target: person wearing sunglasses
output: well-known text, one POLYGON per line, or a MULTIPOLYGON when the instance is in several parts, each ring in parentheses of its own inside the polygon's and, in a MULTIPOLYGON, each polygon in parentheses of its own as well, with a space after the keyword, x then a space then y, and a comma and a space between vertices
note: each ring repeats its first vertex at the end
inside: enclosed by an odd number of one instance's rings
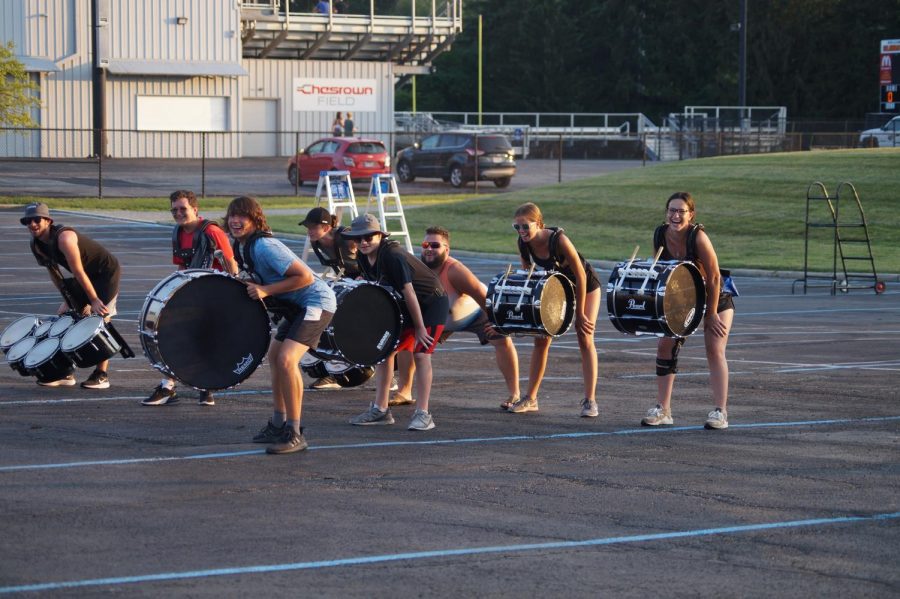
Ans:
MULTIPOLYGON (((580 254, 561 228, 545 227, 542 214, 538 206, 530 202, 520 206, 515 212, 513 227, 518 235, 517 243, 523 268, 528 269, 533 264, 541 269, 557 271, 571 280, 574 285, 576 298, 575 330, 581 355, 584 395, 580 404, 582 417, 597 417, 596 389, 598 362, 594 338, 594 329, 600 306, 600 283, 591 265, 580 254)), ((502 404, 510 413, 538 412, 537 396, 546 368, 547 360, 552 338, 548 336, 535 336, 529 369, 529 378, 527 392, 520 400, 510 405, 502 404)))
MULTIPOLYGON (((677 192, 667 200, 665 222, 654 231, 654 249, 664 248, 660 260, 685 260, 694 262, 702 272, 706 283, 706 310, 704 318, 704 339, 713 399, 715 407, 708 413, 705 425, 706 429, 727 429, 728 366, 725 351, 735 311, 733 299, 737 291, 727 271, 720 271, 717 256, 712 244, 702 225, 695 223, 695 201, 689 192, 677 192)), ((645 426, 672 425, 671 399, 677 368, 677 357, 684 340, 663 337, 658 340, 656 362, 657 384, 657 405, 649 410, 640 423, 645 426)))
MULTIPOLYGON (((194 193, 188 190, 178 190, 170 194, 170 209, 175 225, 172 238, 173 263, 180 270, 202 268, 210 268, 228 273, 236 276, 238 271, 230 243, 224 230, 215 222, 199 216, 199 203, 194 193), (220 252, 221 259, 215 255, 220 252)), ((141 401, 142 405, 152 406, 173 404, 178 402, 175 379, 164 376, 150 396, 141 401)), ((202 391, 198 404, 210 407, 215 404, 213 394, 209 391, 202 391)))
MULTIPOLYGON (((440 338, 441 343, 456 332, 468 332, 477 336, 481 345, 492 344, 497 365, 505 380, 508 394, 507 403, 513 403, 520 398, 518 362, 516 350, 511 338, 497 332, 490 324, 485 310, 486 286, 460 261, 450 256, 450 232, 442 226, 433 226, 426 229, 420 256, 422 262, 436 274, 448 296, 449 307, 443 333, 440 338)), ((411 393, 414 369, 414 364, 407 351, 399 354, 400 386, 389 402, 390 406, 415 403, 411 393)))
POLYGON ((350 229, 345 235, 359 239, 360 267, 364 279, 389 286, 402 295, 401 310, 405 321, 396 351, 376 367, 376 398, 367 411, 350 419, 352 425, 389 425, 394 423, 389 404, 389 391, 393 375, 395 352, 412 351, 418 376, 415 385, 417 398, 416 409, 408 426, 409 430, 425 431, 436 427, 429 409, 432 374, 431 356, 443 331, 449 308, 448 297, 437 276, 431 269, 393 240, 387 239, 389 233, 383 230, 377 218, 371 214, 363 214, 353 220, 350 229))
MULTIPOLYGON (((119 290, 120 268, 118 260, 103 246, 89 237, 69 227, 55 224, 45 203, 32 203, 27 206, 20 223, 28 228, 31 234, 31 250, 39 265, 47 268, 52 282, 60 291, 64 299, 58 310, 59 315, 71 310, 85 316, 92 313, 102 316, 108 322, 116 313, 116 302, 119 290), (63 277, 60 267, 69 271, 74 278, 63 277)), ((80 386, 89 389, 106 389, 110 387, 108 372, 109 359, 96 365, 94 371, 80 386)), ((41 386, 72 386, 76 384, 74 374, 55 381, 37 381, 41 386)))

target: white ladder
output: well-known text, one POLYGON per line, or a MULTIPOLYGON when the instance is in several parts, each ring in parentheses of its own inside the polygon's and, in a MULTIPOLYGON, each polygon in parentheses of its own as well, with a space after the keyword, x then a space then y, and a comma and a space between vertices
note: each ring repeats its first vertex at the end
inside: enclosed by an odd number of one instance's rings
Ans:
MULTIPOLYGON (((339 224, 342 220, 343 208, 350 208, 350 221, 359 215, 349 171, 321 171, 316 192, 316 208, 326 199, 328 212, 336 217, 339 224)), ((308 234, 305 240, 301 258, 309 266, 309 257, 312 252, 311 243, 308 234)))
POLYGON ((365 212, 369 212, 373 203, 377 205, 379 221, 383 230, 390 234, 392 238, 403 238, 407 251, 413 252, 411 241, 395 177, 391 174, 375 174, 372 178, 365 212), (399 221, 400 230, 390 230, 388 223, 388 218, 399 221))

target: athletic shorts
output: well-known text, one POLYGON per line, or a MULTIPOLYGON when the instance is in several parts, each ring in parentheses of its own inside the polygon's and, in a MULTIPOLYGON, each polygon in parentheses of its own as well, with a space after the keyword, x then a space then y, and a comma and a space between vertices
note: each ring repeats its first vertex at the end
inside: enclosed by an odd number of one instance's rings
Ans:
POLYGON ((717 312, 720 313, 726 310, 734 310, 735 308, 733 300, 733 296, 729 293, 721 293, 718 300, 717 308, 717 312))
POLYGON ((396 351, 408 351, 416 353, 432 354, 440 340, 444 328, 444 324, 432 326, 426 326, 427 332, 434 338, 432 343, 428 348, 416 342, 415 335, 415 327, 404 327, 401 332, 400 339, 396 351))
POLYGON ((506 337, 499 333, 494 329, 490 329, 489 333, 485 331, 485 326, 490 322, 484 310, 479 310, 476 318, 465 327, 454 331, 444 331, 441 336, 440 341, 442 343, 456 332, 466 332, 471 333, 477 336, 481 345, 485 345, 492 341, 500 340, 506 337))
POLYGON ((281 342, 287 339, 300 343, 311 349, 317 349, 321 335, 330 323, 334 313, 316 308, 302 308, 298 314, 292 319, 284 318, 279 325, 275 335, 275 340, 281 342))

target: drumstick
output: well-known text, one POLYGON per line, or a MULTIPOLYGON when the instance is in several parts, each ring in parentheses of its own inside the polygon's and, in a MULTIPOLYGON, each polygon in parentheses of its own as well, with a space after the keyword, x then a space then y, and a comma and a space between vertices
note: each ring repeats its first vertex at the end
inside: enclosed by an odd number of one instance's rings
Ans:
POLYGON ((643 294, 647 285, 652 272, 656 265, 663 251, 664 246, 660 246, 650 267, 641 287, 638 292, 639 296, 643 294))
POLYGON ((525 281, 521 291, 520 295, 514 311, 519 312, 524 298, 525 292, 527 288, 533 273, 535 269, 535 265, 536 264, 532 263, 525 281))
POLYGON ((623 284, 625 279, 627 275, 627 272, 631 267, 637 256, 640 246, 636 245, 632 255, 628 261, 624 269, 619 271, 619 278, 616 285, 615 284, 614 290, 619 290, 623 284))

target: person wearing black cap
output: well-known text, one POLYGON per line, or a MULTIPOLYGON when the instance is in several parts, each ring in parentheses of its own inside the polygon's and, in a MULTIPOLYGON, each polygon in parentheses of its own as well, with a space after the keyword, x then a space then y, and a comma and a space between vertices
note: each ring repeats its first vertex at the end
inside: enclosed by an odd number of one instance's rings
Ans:
POLYGON ((370 214, 363 214, 354 219, 345 236, 359 239, 360 269, 365 279, 391 287, 403 296, 401 307, 405 324, 396 350, 376 368, 376 399, 368 410, 350 419, 352 425, 388 425, 394 422, 388 403, 396 352, 401 351, 412 351, 418 375, 416 379, 417 407, 408 426, 409 430, 431 430, 435 425, 429 410, 429 403, 432 380, 431 356, 443 331, 449 307, 448 297, 437 276, 431 269, 393 240, 387 239, 388 233, 383 230, 377 218, 370 214))
MULTIPOLYGON (((31 250, 39 265, 44 266, 49 270, 51 280, 65 298, 58 310, 59 314, 72 310, 84 315, 92 313, 102 316, 108 321, 116 314, 116 301, 119 289, 120 269, 117 259, 99 243, 69 227, 54 225, 47 205, 43 203, 32 203, 27 206, 20 223, 28 228, 31 234, 31 250), (75 278, 63 278, 59 266, 69 271, 75 278)), ((110 360, 105 360, 96 366, 89 378, 81 383, 82 388, 95 389, 109 389, 108 365, 110 360)), ((37 381, 41 386, 71 386, 76 384, 74 376, 70 375, 63 379, 52 381, 37 381)))

